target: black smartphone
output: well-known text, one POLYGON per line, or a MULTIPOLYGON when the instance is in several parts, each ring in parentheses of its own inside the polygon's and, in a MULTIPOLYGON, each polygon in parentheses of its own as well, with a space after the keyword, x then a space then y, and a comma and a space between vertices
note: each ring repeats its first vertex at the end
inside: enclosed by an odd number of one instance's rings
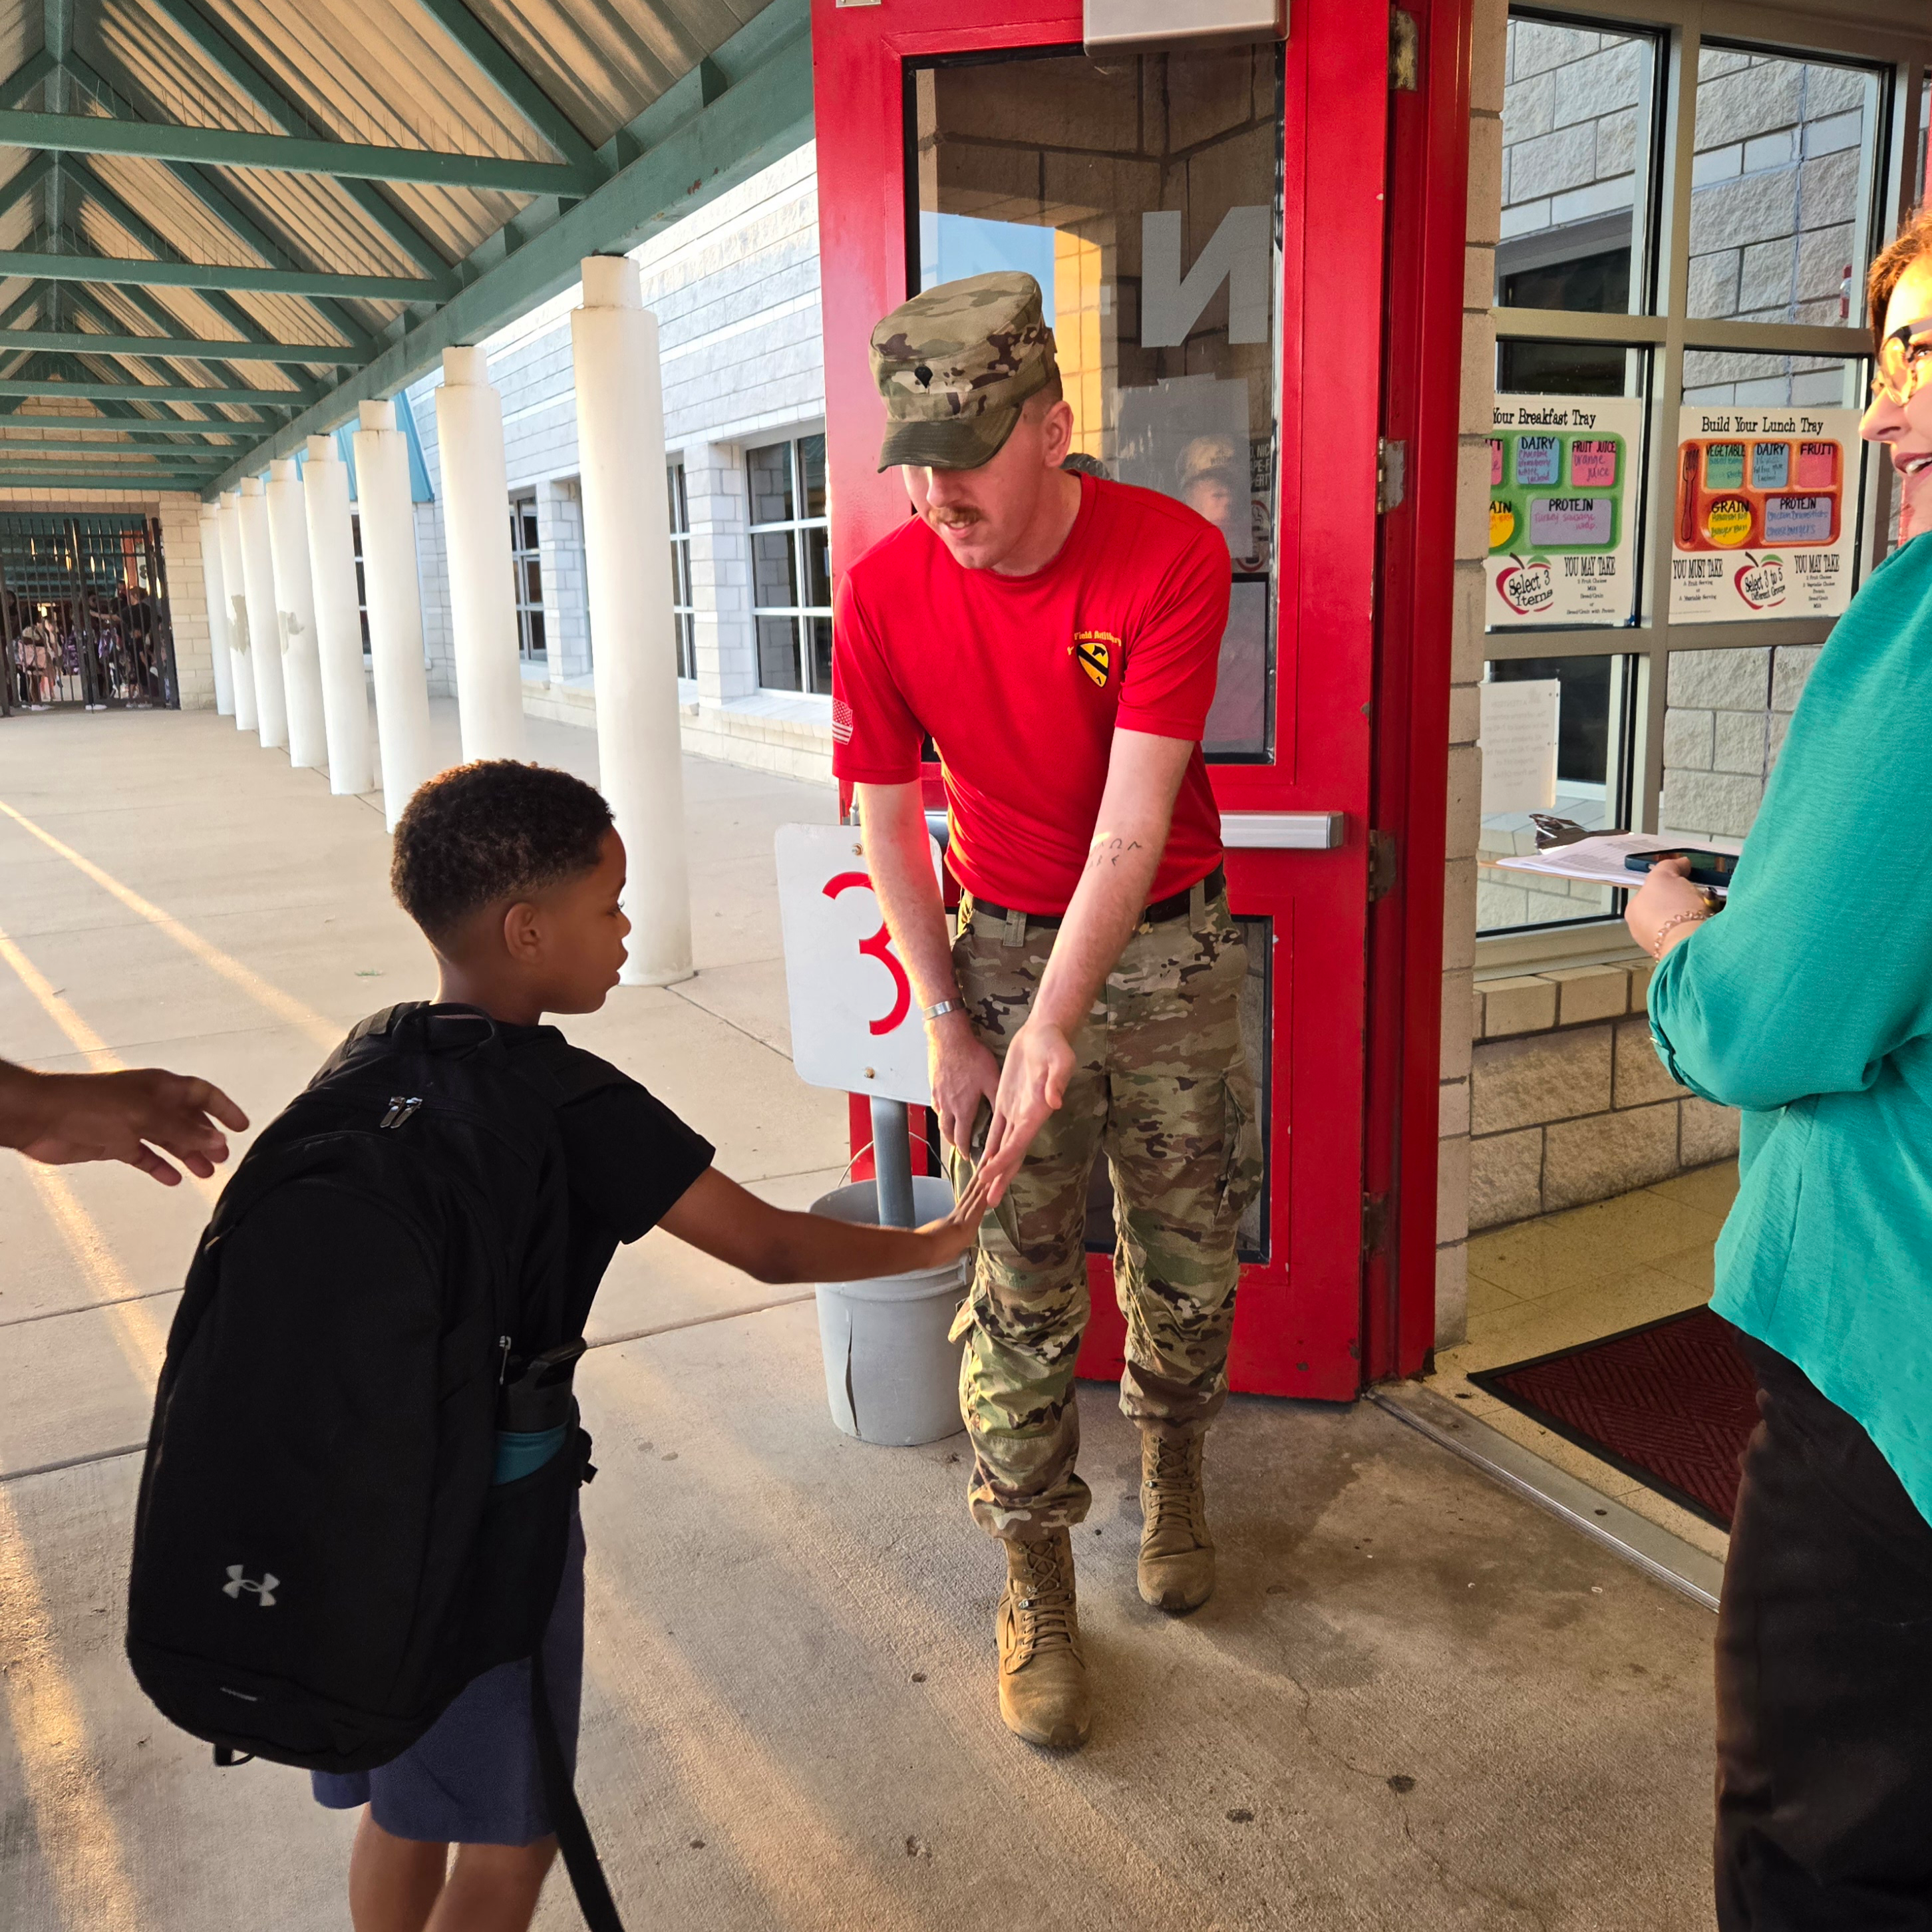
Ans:
POLYGON ((1664 859, 1685 858, 1691 861, 1688 877, 1691 883, 1700 886, 1727 887, 1731 884, 1738 855, 1701 848, 1676 848, 1670 850, 1628 855, 1624 862, 1626 870, 1646 874, 1664 859))

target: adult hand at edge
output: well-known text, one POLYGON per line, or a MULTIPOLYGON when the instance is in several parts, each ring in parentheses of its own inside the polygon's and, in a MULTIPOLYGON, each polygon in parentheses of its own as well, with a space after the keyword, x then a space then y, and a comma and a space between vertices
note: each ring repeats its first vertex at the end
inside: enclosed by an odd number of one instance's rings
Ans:
POLYGON ((993 1103, 993 1118, 980 1167, 986 1177, 988 1204, 998 1204, 1048 1115, 1061 1106, 1076 1064, 1072 1048, 1064 1030, 1048 1022, 1034 1019, 1024 1024, 1015 1035, 1007 1053, 993 1103))
POLYGON ((220 1125, 238 1132, 248 1128, 248 1117, 225 1093, 204 1080, 156 1069, 139 1069, 98 1074, 34 1075, 27 1130, 16 1144, 27 1157, 50 1166, 112 1160, 130 1164, 165 1185, 178 1185, 180 1173, 154 1150, 163 1149, 199 1178, 207 1178, 230 1152, 220 1125))
POLYGON ((976 1036, 966 1013, 958 1011, 944 1016, 928 1029, 928 1064, 934 1106, 943 1140, 957 1150, 970 1154, 973 1131, 982 1101, 994 1102, 1000 1080, 999 1063, 976 1036))
POLYGON ((1664 860, 1650 870, 1640 887, 1628 901, 1624 921, 1633 938, 1650 956, 1658 958, 1658 936, 1670 920, 1680 920, 1664 937, 1665 951, 1694 932, 1698 920, 1679 915, 1708 915, 1713 907, 1703 890, 1689 880, 1690 860, 1680 857, 1664 860))

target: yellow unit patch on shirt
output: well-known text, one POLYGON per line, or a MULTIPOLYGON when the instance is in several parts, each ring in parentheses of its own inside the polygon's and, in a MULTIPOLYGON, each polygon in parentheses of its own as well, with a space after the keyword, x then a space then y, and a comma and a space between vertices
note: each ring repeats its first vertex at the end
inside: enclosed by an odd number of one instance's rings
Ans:
POLYGON ((1072 649, 1084 673, 1096 686, 1104 688, 1108 682, 1112 663, 1112 647, 1117 647, 1121 640, 1112 633, 1095 631, 1077 632, 1072 649))

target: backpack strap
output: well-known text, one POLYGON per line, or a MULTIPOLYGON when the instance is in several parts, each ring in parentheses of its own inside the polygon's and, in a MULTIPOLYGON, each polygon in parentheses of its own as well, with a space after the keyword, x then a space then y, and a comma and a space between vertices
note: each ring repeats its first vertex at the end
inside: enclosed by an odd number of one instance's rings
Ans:
POLYGON ((531 1709, 544 1796, 574 1892, 590 1932, 626 1932, 607 1882, 595 1844, 575 1795, 551 1706, 544 1672, 542 1644, 539 1642, 530 1657, 531 1709))

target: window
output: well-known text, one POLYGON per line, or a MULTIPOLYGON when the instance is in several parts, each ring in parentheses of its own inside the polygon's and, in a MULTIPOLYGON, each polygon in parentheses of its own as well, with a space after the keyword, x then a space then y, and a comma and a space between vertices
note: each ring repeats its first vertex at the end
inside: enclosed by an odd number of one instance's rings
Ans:
POLYGON ((364 653, 368 655, 370 650, 370 634, 368 610, 368 600, 360 513, 352 513, 351 519, 352 544, 356 570, 358 608, 364 653))
POLYGON ((1809 663, 1885 540, 1890 484, 1856 435, 1868 371, 1862 291, 1865 268, 1918 180, 1891 95, 1892 54, 1825 30, 1804 52, 1701 38, 1691 9, 1674 34, 1545 8, 1512 12, 1507 29, 1502 216, 1496 266, 1496 398, 1491 450, 1480 931, 1600 920, 1622 910, 1622 894, 1498 868, 1496 860, 1534 848, 1538 812, 1583 825, 1739 838, 1749 831, 1809 663))
POLYGON ((1234 592, 1203 747, 1216 761, 1264 761, 1272 755, 1278 350, 1273 329, 1279 296, 1279 161, 1282 142, 1280 50, 1244 47, 1089 58, 1065 50, 968 58, 913 67, 907 77, 908 174, 918 194, 910 283, 916 288, 997 269, 1026 271, 1040 284, 1076 428, 1072 465, 1179 498, 1218 526, 1229 547, 1234 592))
POLYGON ((508 506, 514 598, 518 621, 520 658, 526 662, 548 659, 538 520, 534 493, 512 500, 508 506))
POLYGON ((685 469, 682 460, 674 460, 668 466, 668 476, 674 616, 678 676, 686 680, 695 678, 694 620, 692 585, 690 526, 685 469))
POLYGON ((747 452, 754 616, 760 686, 769 691, 831 693, 832 618, 824 436, 820 434, 755 448, 747 452))

